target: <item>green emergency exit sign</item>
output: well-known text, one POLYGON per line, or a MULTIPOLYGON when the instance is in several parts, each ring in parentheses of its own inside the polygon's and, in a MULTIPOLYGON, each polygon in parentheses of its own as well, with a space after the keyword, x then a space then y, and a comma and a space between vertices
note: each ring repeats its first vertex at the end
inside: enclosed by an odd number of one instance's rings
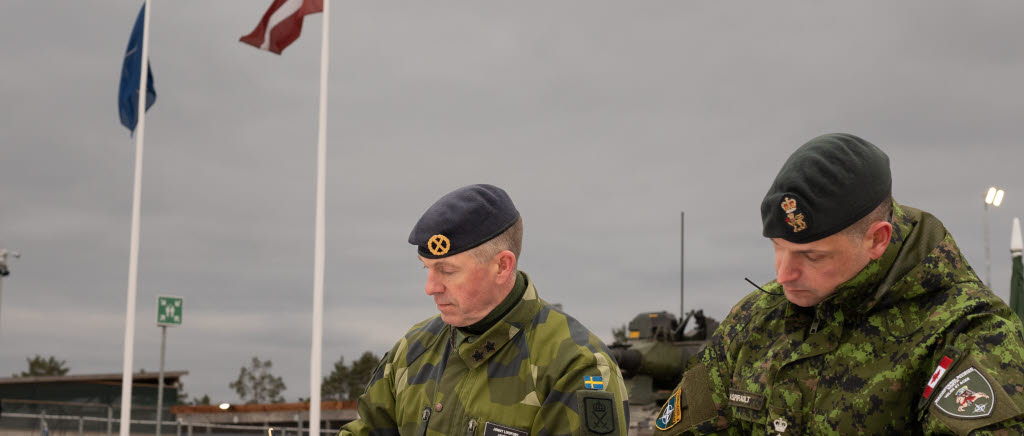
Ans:
POLYGON ((157 307, 157 326, 181 326, 182 320, 183 298, 171 296, 158 296, 157 307))

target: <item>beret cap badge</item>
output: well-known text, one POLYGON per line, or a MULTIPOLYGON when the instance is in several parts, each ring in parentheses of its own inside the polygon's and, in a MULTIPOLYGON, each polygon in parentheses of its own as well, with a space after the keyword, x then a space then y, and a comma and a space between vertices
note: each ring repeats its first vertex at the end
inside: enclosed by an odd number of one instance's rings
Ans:
POLYGON ((443 196, 426 210, 411 231, 408 238, 409 243, 416 246, 418 255, 427 259, 436 259, 457 255, 472 249, 498 236, 518 222, 520 216, 511 199, 505 191, 493 185, 483 184, 474 184, 457 189, 443 196))
POLYGON ((431 237, 428 242, 428 250, 433 254, 437 256, 441 256, 445 254, 449 251, 451 246, 450 241, 446 236, 440 234, 436 234, 431 237))
POLYGON ((763 237, 782 239, 797 244, 813 242, 837 233, 854 224, 874 210, 891 195, 892 181, 888 156, 876 146, 861 138, 847 133, 829 133, 812 139, 795 150, 784 163, 762 200, 760 207, 763 237))
POLYGON ((801 213, 795 213, 797 209, 797 203, 795 199, 789 197, 785 197, 781 204, 782 208, 787 215, 785 220, 793 229, 794 233, 799 232, 807 228, 807 224, 804 220, 805 216, 801 213))

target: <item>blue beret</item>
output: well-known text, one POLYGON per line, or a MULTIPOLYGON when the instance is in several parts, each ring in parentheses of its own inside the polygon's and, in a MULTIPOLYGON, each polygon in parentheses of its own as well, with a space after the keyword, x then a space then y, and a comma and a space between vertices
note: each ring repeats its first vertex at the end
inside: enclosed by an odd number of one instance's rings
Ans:
POLYGON ((892 181, 888 156, 876 146, 856 136, 842 133, 833 133, 816 137, 797 149, 783 165, 762 202, 761 209, 764 237, 779 238, 795 243, 808 243, 827 237, 848 227, 870 213, 891 194, 892 181))
POLYGON ((411 231, 408 242, 417 246, 419 255, 425 258, 435 259, 451 256, 476 247, 499 235, 513 225, 521 216, 507 193, 496 186, 485 184, 477 184, 460 188, 445 195, 428 208, 411 231))

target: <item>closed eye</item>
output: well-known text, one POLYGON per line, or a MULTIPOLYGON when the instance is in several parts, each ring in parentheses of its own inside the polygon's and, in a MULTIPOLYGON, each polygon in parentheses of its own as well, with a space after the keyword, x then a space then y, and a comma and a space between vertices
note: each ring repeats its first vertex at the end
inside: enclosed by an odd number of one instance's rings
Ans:
MULTIPOLYGON (((444 275, 449 276, 453 274, 457 271, 444 268, 445 267, 438 267, 434 270, 438 273, 444 275)), ((429 270, 430 268, 426 265, 422 265, 422 269, 429 270)))
POLYGON ((827 257, 826 255, 815 253, 806 253, 805 256, 806 259, 812 262, 816 262, 822 260, 827 257))

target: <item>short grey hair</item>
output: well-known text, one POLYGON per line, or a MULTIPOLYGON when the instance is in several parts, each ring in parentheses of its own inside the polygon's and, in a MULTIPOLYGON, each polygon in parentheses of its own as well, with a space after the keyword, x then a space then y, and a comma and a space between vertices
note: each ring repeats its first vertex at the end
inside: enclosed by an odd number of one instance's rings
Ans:
POLYGON ((495 237, 477 247, 473 248, 469 252, 477 262, 482 264, 491 260, 494 256, 503 251, 507 250, 511 252, 515 255, 517 265, 521 250, 523 231, 523 220, 521 216, 513 225, 495 237))
POLYGON ((859 241, 865 236, 870 226, 877 222, 892 222, 890 217, 892 210, 892 195, 890 194, 872 211, 853 224, 842 230, 838 233, 843 234, 852 239, 859 241))

